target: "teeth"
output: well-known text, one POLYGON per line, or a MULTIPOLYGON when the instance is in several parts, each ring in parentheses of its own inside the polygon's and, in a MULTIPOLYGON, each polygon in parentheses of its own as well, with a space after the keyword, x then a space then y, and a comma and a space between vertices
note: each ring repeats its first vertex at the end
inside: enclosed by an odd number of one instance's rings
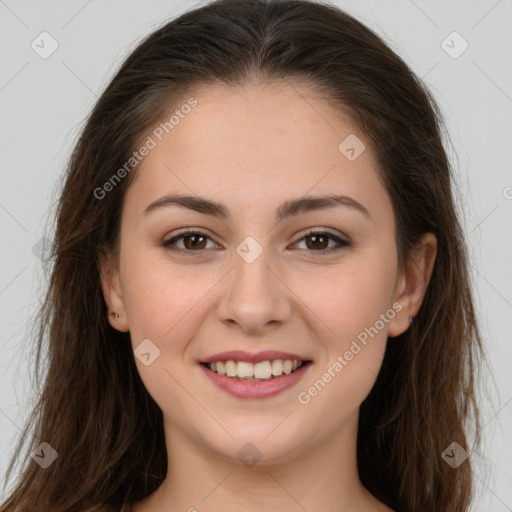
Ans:
POLYGON ((254 364, 249 362, 228 360, 224 362, 208 363, 208 366, 213 372, 240 380, 252 381, 265 380, 269 380, 283 374, 289 374, 302 366, 305 362, 294 360, 284 360, 278 359, 271 361, 264 361, 254 364))
POLYGON ((278 359, 279 360, 274 360, 272 363, 272 374, 276 376, 278 376, 282 374, 283 372, 283 364, 282 360, 278 359))
POLYGON ((236 372, 237 376, 241 378, 246 377, 253 377, 254 375, 254 365, 250 363, 246 362, 238 361, 240 362, 237 362, 236 372))
POLYGON ((270 379, 272 376, 272 367, 270 362, 268 361, 262 361, 264 362, 257 363, 253 365, 254 367, 254 376, 255 378, 266 379, 270 379))
POLYGON ((227 376, 230 377, 235 377, 237 374, 237 366, 235 362, 231 360, 225 362, 225 371, 227 376))

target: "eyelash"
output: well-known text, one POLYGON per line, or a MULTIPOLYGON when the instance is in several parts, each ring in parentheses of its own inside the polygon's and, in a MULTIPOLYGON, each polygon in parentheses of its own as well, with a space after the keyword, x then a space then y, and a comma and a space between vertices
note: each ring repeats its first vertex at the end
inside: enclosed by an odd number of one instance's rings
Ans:
MULTIPOLYGON (((344 248, 351 247, 351 242, 342 239, 330 232, 326 231, 321 231, 310 229, 298 240, 294 244, 298 243, 311 236, 326 236, 340 245, 337 247, 325 249, 317 251, 305 249, 305 251, 313 253, 320 253, 313 256, 323 256, 344 248)), ((186 236, 199 235, 213 241, 208 235, 200 231, 190 229, 180 233, 172 238, 162 243, 162 244, 166 249, 176 253, 182 254, 187 253, 193 256, 201 256, 206 249, 202 249, 195 251, 173 247, 172 246, 175 242, 186 236)))

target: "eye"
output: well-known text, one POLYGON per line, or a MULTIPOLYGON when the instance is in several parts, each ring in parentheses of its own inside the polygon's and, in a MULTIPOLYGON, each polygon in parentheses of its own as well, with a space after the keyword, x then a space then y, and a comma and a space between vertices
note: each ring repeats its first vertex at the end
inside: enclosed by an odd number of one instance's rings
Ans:
MULTIPOLYGON (((201 231, 191 230, 187 230, 163 242, 162 245, 169 250, 178 253, 198 253, 199 256, 206 248, 205 244, 209 241, 213 242, 209 236, 201 231), (183 247, 178 247, 177 243, 183 240, 183 247)), ((342 239, 336 235, 327 231, 320 231, 310 230, 305 234, 295 244, 305 241, 308 252, 316 252, 320 255, 334 251, 342 248, 351 246, 350 242, 342 239), (329 241, 334 241, 338 247, 329 247, 329 241)), ((220 247, 217 243, 213 245, 220 247)))
POLYGON ((161 244, 171 251, 179 253, 192 252, 201 253, 205 248, 205 244, 207 240, 212 241, 208 235, 199 231, 187 230, 166 241, 161 244), (184 248, 177 247, 175 244, 183 239, 184 248))
POLYGON ((311 252, 321 253, 319 255, 332 252, 342 248, 351 246, 351 244, 348 240, 344 240, 332 233, 327 231, 322 231, 308 230, 303 237, 296 242, 297 243, 304 241, 307 249, 314 249, 311 252), (338 245, 336 246, 328 248, 329 241, 333 241, 338 245))

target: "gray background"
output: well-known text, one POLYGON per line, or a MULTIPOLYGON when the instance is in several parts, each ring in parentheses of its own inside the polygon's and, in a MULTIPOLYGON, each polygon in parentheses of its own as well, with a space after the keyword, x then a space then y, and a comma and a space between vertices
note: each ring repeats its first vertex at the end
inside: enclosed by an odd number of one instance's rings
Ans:
MULTIPOLYGON (((42 295, 46 280, 41 259, 32 250, 47 234, 48 214, 55 200, 55 192, 78 129, 118 66, 140 39, 171 18, 199 3, 155 0, 88 0, 44 1, 0 0, 1 65, 0 70, 1 141, 0 218, 1 235, 0 270, 0 477, 4 475, 9 459, 33 400, 30 367, 34 349, 28 341, 29 327, 42 295), (57 50, 45 60, 31 48, 31 43, 42 45, 39 35, 46 30, 58 44, 57 50)), ((475 293, 489 364, 483 371, 482 380, 486 385, 481 396, 484 430, 483 454, 471 453, 477 465, 477 498, 474 511, 512 511, 512 381, 509 368, 512 355, 509 323, 512 316, 512 273, 510 267, 512 248, 512 175, 510 162, 512 102, 512 0, 452 1, 403 0, 389 1, 333 1, 378 32, 429 85, 444 112, 453 145, 450 154, 457 167, 457 187, 471 258, 475 293), (466 40, 469 46, 460 56, 466 40)), ((44 46, 47 51, 51 44, 47 38, 44 46)))

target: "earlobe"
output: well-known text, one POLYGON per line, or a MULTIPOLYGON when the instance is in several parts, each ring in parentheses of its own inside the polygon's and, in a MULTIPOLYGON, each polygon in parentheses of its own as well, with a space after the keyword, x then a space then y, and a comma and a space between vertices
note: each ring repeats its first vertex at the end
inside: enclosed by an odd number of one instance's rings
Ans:
POLYGON ((107 314, 110 325, 115 329, 121 332, 129 332, 129 327, 119 274, 118 267, 114 264, 112 256, 103 254, 99 256, 100 266, 100 276, 101 286, 105 302, 107 306, 107 314))
POLYGON ((437 252, 437 237, 432 233, 424 233, 411 253, 411 257, 406 269, 399 277, 395 290, 395 301, 399 303, 402 307, 400 311, 389 324, 388 329, 388 337, 395 337, 406 331, 409 327, 411 322, 410 319, 414 318, 418 312, 425 296, 433 269, 437 252))

